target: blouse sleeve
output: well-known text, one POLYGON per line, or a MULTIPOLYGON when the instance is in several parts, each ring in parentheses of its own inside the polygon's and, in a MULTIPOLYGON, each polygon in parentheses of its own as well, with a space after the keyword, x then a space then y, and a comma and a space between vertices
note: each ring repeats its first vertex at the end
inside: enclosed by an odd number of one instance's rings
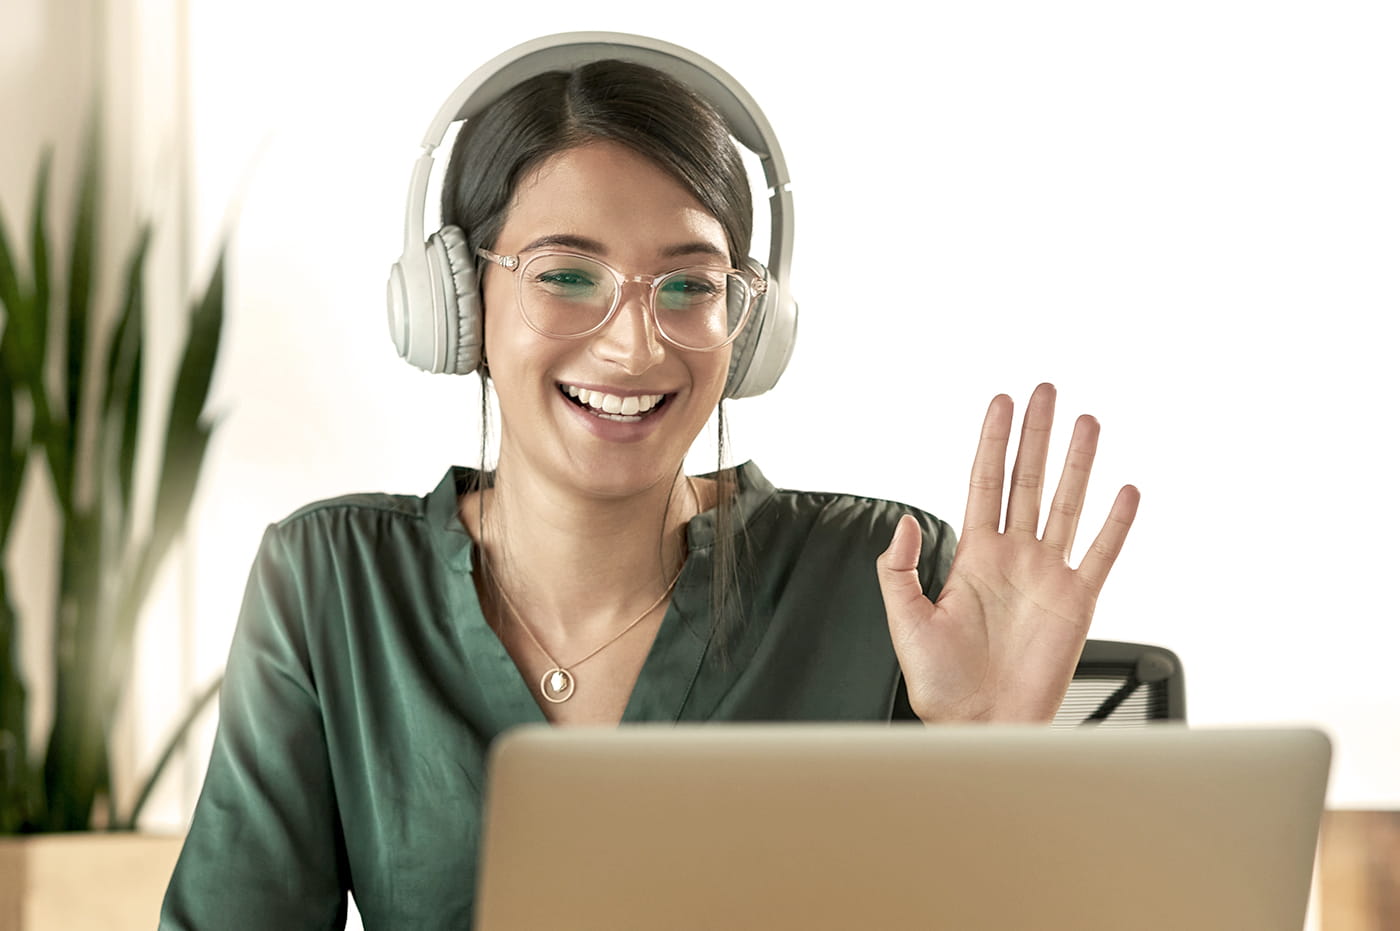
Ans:
POLYGON ((306 633, 307 584, 299 569, 298 552, 274 526, 265 534, 248 583, 220 695, 220 719, 205 783, 187 837, 165 897, 159 928, 163 931, 274 928, 289 931, 344 928, 349 874, 335 797, 326 737, 306 633))

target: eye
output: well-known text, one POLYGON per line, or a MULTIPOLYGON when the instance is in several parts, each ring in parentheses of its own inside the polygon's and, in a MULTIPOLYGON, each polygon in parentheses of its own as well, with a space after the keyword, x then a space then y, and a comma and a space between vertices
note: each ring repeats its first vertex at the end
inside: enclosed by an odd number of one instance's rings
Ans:
POLYGON ((556 269, 540 273, 535 279, 537 283, 547 286, 557 287, 563 289, 572 289, 596 287, 596 280, 584 271, 576 269, 556 269))
POLYGON ((529 280, 535 299, 589 305, 608 300, 611 293, 611 281, 607 279, 597 270, 580 265, 564 265, 533 270, 529 280))
POLYGON ((669 309, 680 309, 706 305, 724 296, 725 290, 726 276, 720 273, 713 273, 701 271, 685 271, 677 273, 663 281, 657 292, 661 305, 669 309))

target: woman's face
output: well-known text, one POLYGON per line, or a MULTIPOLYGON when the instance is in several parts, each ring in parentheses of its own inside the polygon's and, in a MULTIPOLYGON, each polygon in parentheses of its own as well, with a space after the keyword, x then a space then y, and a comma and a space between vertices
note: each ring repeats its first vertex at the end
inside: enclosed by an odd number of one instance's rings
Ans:
MULTIPOLYGON (((600 331, 575 339, 553 339, 533 331, 516 307, 516 272, 489 264, 483 280, 486 356, 502 411, 501 471, 517 476, 524 470, 551 484, 561 484, 595 497, 623 497, 673 482, 685 454, 722 396, 731 348, 705 352, 681 350, 659 338, 649 307, 651 289, 635 282, 624 286, 616 313, 600 331), (621 414, 608 414, 600 408, 618 404, 594 393, 624 400, 621 414)), ((654 275, 687 265, 729 265, 729 249, 721 224, 681 185, 648 159, 617 143, 600 141, 559 152, 521 180, 493 251, 507 256, 555 249, 601 258, 625 275, 654 275)))

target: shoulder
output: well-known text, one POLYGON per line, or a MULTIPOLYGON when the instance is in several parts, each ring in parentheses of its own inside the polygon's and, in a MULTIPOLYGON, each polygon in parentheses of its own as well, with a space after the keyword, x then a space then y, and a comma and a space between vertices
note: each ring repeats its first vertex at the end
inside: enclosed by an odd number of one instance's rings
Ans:
POLYGON ((406 616, 438 616, 443 594, 470 565, 470 540, 456 515, 458 469, 449 471, 437 488, 423 496, 367 493, 343 495, 306 504, 267 528, 253 564, 243 607, 253 626, 263 625, 262 616, 281 618, 280 625, 304 631, 296 636, 309 644, 338 642, 383 628, 406 616))
POLYGON ((302 506, 274 523, 275 529, 285 530, 299 525, 340 521, 378 521, 383 519, 422 520, 426 513, 426 498, 401 494, 379 493, 352 493, 315 501, 302 506))
POLYGON ((849 493, 775 488, 771 505, 777 513, 788 519, 797 517, 819 526, 841 530, 858 530, 864 528, 892 528, 902 515, 910 514, 931 525, 944 523, 933 514, 903 502, 849 493))
POLYGON ((345 523, 364 523, 377 524, 385 521, 411 523, 428 521, 436 517, 455 517, 457 501, 470 480, 471 470, 454 466, 448 469, 436 487, 424 495, 415 495, 381 492, 361 492, 344 494, 311 502, 296 509, 272 525, 275 530, 289 530, 305 525, 345 523))
POLYGON ((803 490, 772 486, 751 462, 737 467, 741 503, 747 499, 750 530, 773 526, 809 533, 833 534, 848 539, 882 535, 886 544, 901 516, 911 514, 929 534, 953 536, 948 524, 930 512, 903 502, 844 492, 803 490))
POLYGON ((469 478, 469 471, 456 466, 448 470, 436 487, 423 496, 378 492, 345 494, 308 503, 270 525, 265 536, 264 551, 280 551, 289 556, 338 555, 338 561, 352 553, 381 564, 393 561, 396 553, 413 560, 436 553, 457 554, 469 542, 458 518, 457 499, 469 478))
POLYGON ((932 513, 903 502, 850 493, 774 488, 750 462, 738 467, 740 524, 738 529, 759 562, 823 567, 834 573, 852 565, 871 564, 887 548, 899 519, 907 513, 917 519, 923 533, 922 566, 928 581, 945 577, 957 542, 953 528, 932 513))

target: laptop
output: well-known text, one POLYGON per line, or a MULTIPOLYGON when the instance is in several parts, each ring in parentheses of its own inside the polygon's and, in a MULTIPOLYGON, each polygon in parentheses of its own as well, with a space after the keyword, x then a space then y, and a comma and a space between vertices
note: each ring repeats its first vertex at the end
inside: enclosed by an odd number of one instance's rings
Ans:
POLYGON ((1296 931, 1303 927, 1330 760, 1330 740, 1318 730, 1285 728, 1203 729, 1163 723, 1132 731, 992 726, 715 724, 608 728, 523 728, 501 737, 491 753, 477 904, 480 931, 518 929, 690 931, 694 929, 917 929, 1073 931, 1296 931))

